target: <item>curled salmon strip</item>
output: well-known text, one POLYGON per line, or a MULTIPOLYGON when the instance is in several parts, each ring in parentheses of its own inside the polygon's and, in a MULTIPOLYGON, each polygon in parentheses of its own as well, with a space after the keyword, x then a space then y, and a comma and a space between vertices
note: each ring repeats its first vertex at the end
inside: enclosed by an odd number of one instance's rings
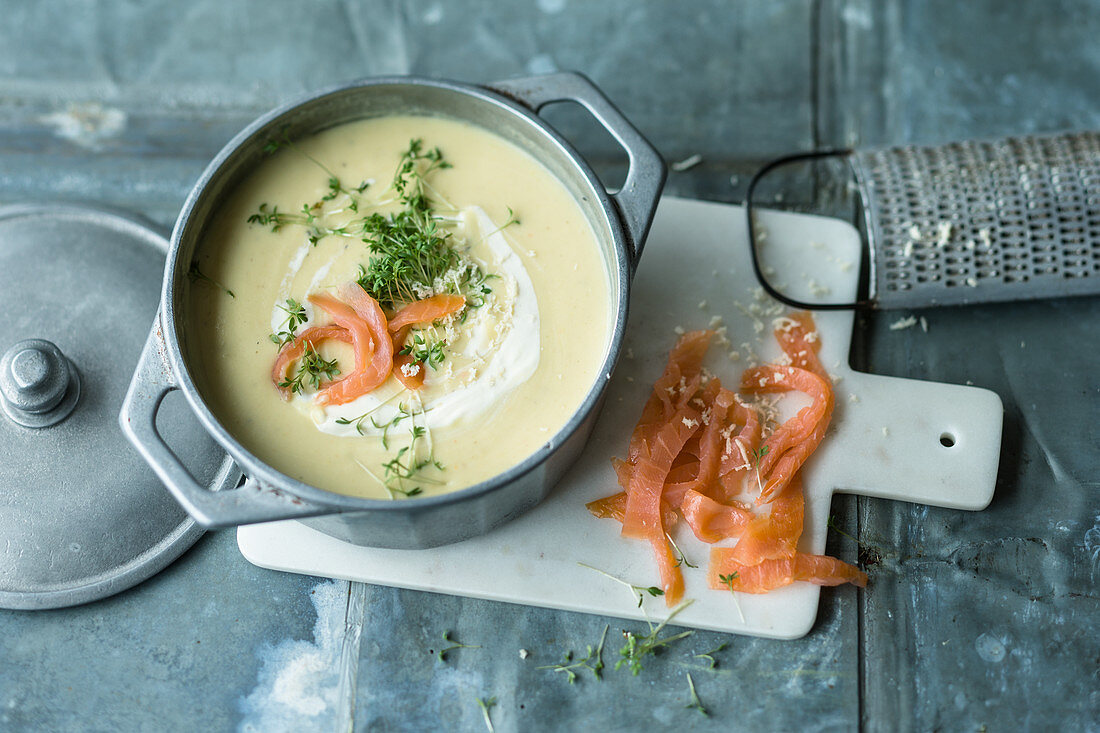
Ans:
MULTIPOLYGON (((631 437, 628 449, 628 461, 612 460, 620 486, 628 493, 641 456, 650 454, 652 444, 663 427, 667 427, 679 410, 686 408, 688 401, 695 397, 702 379, 702 361, 713 335, 713 331, 694 331, 683 335, 670 353, 665 371, 657 380, 631 437)), ((701 417, 694 409, 687 418, 693 429, 686 431, 682 443, 669 459, 669 463, 657 490, 652 492, 658 497, 656 507, 647 505, 647 512, 651 510, 666 518, 663 524, 665 529, 678 518, 673 508, 678 506, 684 491, 695 484, 697 476, 697 455, 700 451, 697 445, 692 446, 701 417)), ((590 511, 601 517, 614 517, 623 521, 626 515, 625 506, 622 515, 604 513, 606 508, 597 501, 589 504, 590 511)), ((638 520, 636 507, 633 521, 638 520)))
POLYGON ((817 356, 820 345, 812 315, 807 312, 798 312, 778 320, 775 337, 791 362, 790 366, 770 365, 748 370, 742 375, 742 391, 749 394, 798 390, 810 396, 813 402, 773 432, 763 444, 767 451, 759 462, 758 470, 766 479, 763 484, 760 502, 767 501, 782 490, 821 442, 828 428, 835 404, 835 398, 830 377, 817 356))
POLYGON ((735 504, 723 504, 697 491, 689 489, 685 494, 679 506, 686 521, 696 536, 702 541, 712 543, 738 536, 750 522, 753 516, 747 509, 735 504))
POLYGON ((329 384, 317 393, 315 400, 319 405, 335 405, 344 404, 372 391, 386 381, 392 371, 393 361, 393 346, 386 318, 377 302, 360 287, 352 282, 339 290, 342 300, 326 293, 320 293, 309 296, 309 301, 326 312, 336 323, 349 331, 355 355, 354 368, 348 375, 329 384))
POLYGON ((828 382, 831 378, 818 357, 821 345, 812 315, 806 311, 792 313, 779 319, 774 334, 781 348, 790 359, 792 365, 813 372, 828 382))
MULTIPOLYGON (((678 499, 689 483, 693 483, 699 471, 699 462, 688 456, 688 460, 681 462, 687 450, 686 445, 668 473, 663 494, 664 498, 669 499, 671 494, 678 499)), ((619 484, 625 491, 629 486, 630 479, 634 470, 634 464, 612 457, 611 462, 619 484)))
POLYGON ((671 470, 673 462, 687 441, 699 429, 699 413, 689 406, 676 411, 671 420, 659 428, 647 450, 640 456, 631 471, 627 490, 627 504, 624 519, 623 536, 638 538, 648 538, 658 529, 663 537, 659 507, 663 492, 663 488, 671 470))
POLYGON ((287 367, 302 356, 307 345, 312 349, 316 350, 316 345, 328 339, 338 340, 348 344, 352 343, 352 337, 347 329, 338 325, 328 325, 330 326, 313 327, 306 329, 291 341, 284 345, 278 354, 272 370, 272 381, 282 394, 284 399, 290 399, 291 389, 280 386, 287 378, 287 367))
POLYGON ((766 502, 781 491, 823 439, 831 418, 835 403, 834 393, 828 381, 808 370, 792 366, 767 365, 747 370, 742 377, 741 391, 752 394, 798 390, 811 397, 812 403, 790 418, 765 440, 763 446, 767 451, 760 460, 757 468, 764 480, 758 503, 766 502))
POLYGON ((448 294, 440 294, 411 303, 398 310, 389 321, 388 326, 390 331, 396 333, 407 326, 423 323, 429 323, 457 312, 467 304, 464 296, 448 294))
MULTIPOLYGON (((700 396, 702 413, 703 429, 699 434, 698 473, 686 490, 715 499, 714 489, 720 469, 723 450, 723 432, 727 427, 727 416, 731 407, 736 403, 736 395, 721 387, 720 381, 716 378, 711 380, 700 396)), ((682 495, 674 503, 679 506, 683 499, 682 495)))
POLYGON ((712 548, 708 573, 708 583, 711 588, 758 594, 791 584, 796 581, 804 581, 819 585, 836 585, 851 583, 861 587, 866 587, 868 576, 854 566, 833 557, 798 553, 793 556, 762 561, 753 565, 746 565, 733 560, 731 548, 712 548))
POLYGON ((648 540, 656 557, 666 604, 673 607, 683 596, 683 579, 667 536, 662 510, 663 489, 673 463, 687 441, 700 427, 700 415, 693 407, 685 406, 674 412, 670 420, 658 429, 638 458, 630 477, 623 519, 622 536, 648 540))
MULTIPOLYGON (((679 498, 698 472, 698 461, 679 465, 674 464, 667 477, 662 493, 662 511, 666 530, 680 519, 673 507, 678 505, 679 498)), ((625 498, 634 469, 634 464, 612 457, 612 466, 616 473, 618 482, 623 491, 605 499, 611 500, 621 495, 625 506, 625 498)), ((587 505, 593 514, 601 518, 616 518, 622 523, 622 512, 617 515, 597 514, 591 505, 599 505, 600 499, 587 505)))
POLYGON ((664 373, 658 378, 630 440, 627 458, 633 463, 663 423, 667 423, 677 409, 684 406, 695 394, 701 381, 702 362, 714 332, 706 330, 685 333, 678 341, 671 352, 664 373))
POLYGON ((401 354, 411 326, 423 323, 430 323, 460 311, 466 304, 465 297, 448 294, 440 294, 410 304, 400 309, 388 323, 388 328, 393 334, 392 341, 395 354, 393 361, 393 374, 408 390, 417 390, 423 386, 426 366, 407 354, 401 354))
MULTIPOLYGON (((669 519, 673 524, 678 518, 672 507, 678 506, 685 491, 694 484, 699 471, 699 462, 694 456, 688 455, 691 438, 674 462, 667 477, 662 493, 662 498, 666 510, 666 529, 669 525, 669 519)), ((631 477, 634 471, 634 464, 617 458, 612 458, 611 462, 619 484, 625 492, 629 487, 631 477)))
POLYGON ((754 565, 762 561, 791 557, 797 553, 797 546, 803 531, 805 500, 800 476, 796 476, 781 494, 769 503, 770 513, 753 516, 729 554, 734 561, 746 565, 754 565))
MULTIPOLYGON (((622 522, 625 515, 627 493, 623 491, 612 495, 586 503, 586 507, 596 518, 612 518, 622 522)), ((677 520, 675 512, 667 503, 663 503, 661 508, 664 525, 669 526, 677 520)))
POLYGON ((758 448, 761 440, 763 427, 756 410, 738 400, 727 412, 729 426, 742 426, 735 436, 731 428, 725 437, 720 460, 719 475, 724 478, 746 471, 752 467, 752 456, 758 448))

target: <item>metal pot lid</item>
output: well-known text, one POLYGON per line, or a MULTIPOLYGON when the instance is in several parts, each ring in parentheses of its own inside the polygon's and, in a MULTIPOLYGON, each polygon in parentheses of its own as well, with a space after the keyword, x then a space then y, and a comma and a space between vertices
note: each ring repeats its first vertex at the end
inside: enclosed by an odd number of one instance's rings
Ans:
MULTIPOLYGON (((0 209, 0 408, 0 607, 18 609, 56 608, 89 602, 127 589, 164 568, 197 540, 203 531, 181 509, 123 436, 118 424, 118 412, 157 308, 167 240, 143 222, 118 213, 80 206, 18 205, 0 209)), ((233 471, 177 392, 166 399, 159 420, 170 444, 198 476, 210 478, 233 471)))

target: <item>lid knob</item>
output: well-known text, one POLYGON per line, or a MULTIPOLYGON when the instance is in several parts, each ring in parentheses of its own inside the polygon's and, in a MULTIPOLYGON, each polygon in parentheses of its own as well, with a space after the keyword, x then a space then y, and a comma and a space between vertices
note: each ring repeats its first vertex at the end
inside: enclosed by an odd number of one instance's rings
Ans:
POLYGON ((26 427, 42 427, 57 423, 71 412, 79 395, 79 379, 75 368, 55 344, 45 340, 32 339, 19 342, 8 349, 0 360, 0 401, 9 418, 26 427))

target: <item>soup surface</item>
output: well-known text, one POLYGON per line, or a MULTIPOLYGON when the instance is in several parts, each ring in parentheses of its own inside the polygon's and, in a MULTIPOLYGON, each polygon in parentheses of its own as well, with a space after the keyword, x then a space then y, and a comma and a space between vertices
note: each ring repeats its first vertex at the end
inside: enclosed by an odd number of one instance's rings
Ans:
POLYGON ((609 345, 610 277, 591 226, 562 184, 527 153, 487 131, 459 121, 425 117, 389 117, 344 124, 297 142, 273 140, 270 155, 224 203, 197 250, 186 298, 189 363, 200 391, 222 424, 254 455, 283 473, 323 489, 356 496, 397 499, 456 490, 494 476, 529 456, 569 420, 594 382, 609 345), (386 319, 372 326, 364 295, 386 319), (392 342, 393 374, 381 342, 392 342), (418 313, 423 319, 386 333, 418 313))

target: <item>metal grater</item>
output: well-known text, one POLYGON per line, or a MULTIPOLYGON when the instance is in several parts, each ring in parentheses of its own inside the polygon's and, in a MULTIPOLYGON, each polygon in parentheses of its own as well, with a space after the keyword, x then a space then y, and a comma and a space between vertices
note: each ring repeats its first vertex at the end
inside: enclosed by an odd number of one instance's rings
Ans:
MULTIPOLYGON (((1008 301, 1100 293, 1100 131, 1042 136, 1013 137, 992 141, 969 141, 936 146, 905 146, 874 150, 811 153, 777 161, 757 174, 792 161, 837 155, 847 158, 855 175, 868 244, 868 298, 858 303, 832 307, 870 306, 884 309, 1008 301)), ((821 304, 798 304, 820 308, 821 304)))

